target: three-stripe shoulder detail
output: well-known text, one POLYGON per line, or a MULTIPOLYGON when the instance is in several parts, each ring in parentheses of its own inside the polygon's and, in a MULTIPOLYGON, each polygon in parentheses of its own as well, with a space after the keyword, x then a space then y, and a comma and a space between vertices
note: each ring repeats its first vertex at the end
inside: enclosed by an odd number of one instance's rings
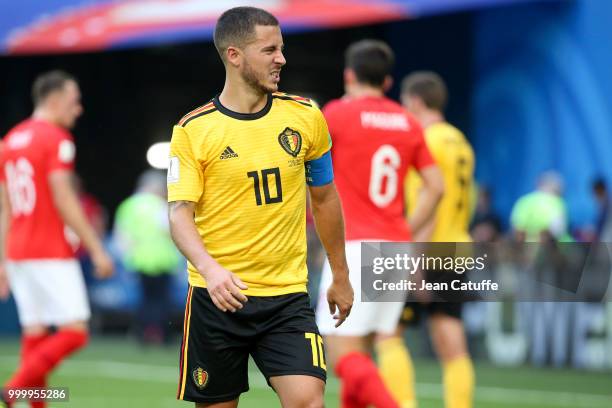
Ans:
POLYGON ((296 102, 305 106, 312 107, 312 103, 310 99, 301 97, 296 95, 291 95, 286 93, 280 92, 276 92, 272 94, 274 99, 288 100, 296 102))
POLYGON ((187 125, 187 123, 194 119, 213 112, 217 110, 217 109, 212 100, 206 104, 193 110, 181 118, 177 125, 183 127, 187 125))

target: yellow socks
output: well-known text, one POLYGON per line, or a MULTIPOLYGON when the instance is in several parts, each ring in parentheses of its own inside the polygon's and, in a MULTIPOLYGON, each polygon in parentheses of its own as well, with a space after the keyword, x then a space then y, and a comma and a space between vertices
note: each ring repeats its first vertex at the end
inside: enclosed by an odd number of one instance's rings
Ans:
MULTIPOLYGON (((378 359, 379 370, 386 386, 394 398, 402 408, 417 408, 417 403, 415 389, 414 370, 411 358, 402 338, 398 337, 393 337, 377 343, 376 348, 378 359)), ((469 356, 463 356, 443 364, 443 376, 445 408, 471 408, 473 404, 473 398, 475 383, 475 377, 473 365, 469 356)))
POLYGON ((451 360, 451 361, 443 365, 444 400, 446 408, 471 408, 473 405, 473 397, 475 382, 475 375, 471 359, 467 355, 451 360))
POLYGON ((402 338, 398 337, 392 337, 376 343, 376 349, 378 360, 379 370, 386 386, 394 398, 402 408, 416 408, 416 402, 414 378, 414 370, 411 358, 402 338))

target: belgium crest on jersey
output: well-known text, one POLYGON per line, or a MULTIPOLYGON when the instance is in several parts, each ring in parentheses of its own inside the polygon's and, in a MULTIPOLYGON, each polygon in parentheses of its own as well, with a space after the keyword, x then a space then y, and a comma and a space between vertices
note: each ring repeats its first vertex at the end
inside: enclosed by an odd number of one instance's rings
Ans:
POLYGON ((196 386, 200 389, 201 389, 205 388, 208 382, 209 378, 208 372, 204 370, 200 367, 197 367, 193 372, 193 379, 196 386))
POLYGON ((296 131, 288 127, 286 127, 283 132, 279 134, 278 139, 281 146, 286 152, 294 157, 297 157, 301 149, 302 145, 302 138, 300 134, 296 131))

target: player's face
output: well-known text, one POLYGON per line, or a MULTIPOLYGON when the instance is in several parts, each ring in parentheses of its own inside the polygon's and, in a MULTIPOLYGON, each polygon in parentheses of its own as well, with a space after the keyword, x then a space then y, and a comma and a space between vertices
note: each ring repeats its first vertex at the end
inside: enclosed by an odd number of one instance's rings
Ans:
POLYGON ((82 114, 83 110, 81 103, 81 96, 79 88, 76 82, 72 81, 67 81, 64 87, 57 95, 54 101, 54 107, 58 117, 61 126, 69 129, 73 128, 78 117, 82 114))
POLYGON ((257 25, 255 29, 255 39, 244 48, 244 59, 241 68, 241 76, 247 84, 263 93, 268 93, 277 91, 280 80, 281 67, 287 64, 282 51, 284 47, 280 27, 276 26, 261 26, 257 25))

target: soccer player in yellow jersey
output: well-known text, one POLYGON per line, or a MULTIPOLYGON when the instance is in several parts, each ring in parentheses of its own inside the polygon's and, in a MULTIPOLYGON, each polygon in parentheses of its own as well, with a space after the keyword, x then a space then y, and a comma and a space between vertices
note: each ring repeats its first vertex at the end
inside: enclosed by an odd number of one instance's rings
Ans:
MULTIPOLYGON (((414 237, 415 242, 471 242, 468 230, 471 215, 470 194, 473 187, 474 153, 469 143, 461 132, 446 121, 443 113, 447 99, 447 89, 441 77, 434 72, 416 72, 404 78, 401 85, 401 100, 404 107, 415 115, 425 130, 425 140, 432 155, 442 172, 444 180, 444 195, 433 218, 414 237)), ((402 335, 405 324, 415 324, 423 313, 427 313, 430 334, 434 349, 443 366, 444 399, 446 408, 467 408, 472 406, 475 377, 471 360, 468 353, 467 344, 461 317, 461 303, 445 302, 432 302, 427 304, 407 303, 397 335, 402 335)), ((414 376, 410 358, 403 342, 394 341, 394 347, 380 347, 381 361, 396 361, 393 365, 381 364, 388 386, 405 407, 415 407, 414 376), (389 372, 385 374, 385 366, 389 372)), ((406 177, 406 187, 408 214, 412 211, 410 204, 416 202, 421 184, 419 177, 415 172, 406 177)))
POLYGON ((223 90, 208 103, 184 116, 173 129, 168 176, 171 232, 176 245, 188 259, 189 285, 180 362, 179 399, 196 402, 196 407, 234 408, 238 405, 239 394, 248 390, 248 358, 250 354, 278 396, 283 407, 322 407, 326 372, 323 344, 306 291, 306 182, 309 188, 316 227, 332 265, 334 280, 327 293, 328 306, 340 325, 349 314, 353 300, 344 248, 344 228, 340 202, 334 185, 330 151, 331 143, 326 123, 319 109, 307 99, 278 92, 281 69, 285 64, 281 31, 277 19, 266 11, 251 7, 237 7, 224 12, 217 22, 213 40, 225 66, 226 78, 223 90))

